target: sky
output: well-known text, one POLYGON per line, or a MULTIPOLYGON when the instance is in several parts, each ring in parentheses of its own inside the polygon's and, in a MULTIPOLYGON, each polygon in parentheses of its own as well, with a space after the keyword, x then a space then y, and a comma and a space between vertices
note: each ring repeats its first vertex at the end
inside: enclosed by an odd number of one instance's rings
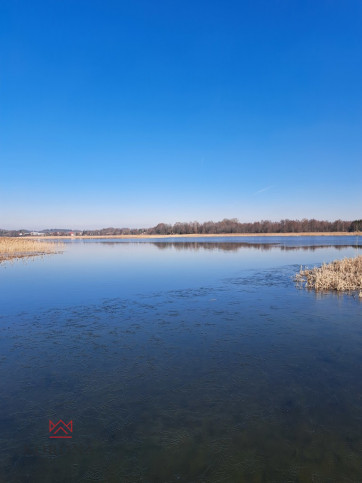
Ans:
POLYGON ((332 220, 362 218, 362 2, 358 0, 236 0, 99 1, 91 0, 1 0, 0 5, 0 228, 14 229, 130 227, 149 227, 161 222, 221 220, 234 217, 242 221, 312 218, 332 220))

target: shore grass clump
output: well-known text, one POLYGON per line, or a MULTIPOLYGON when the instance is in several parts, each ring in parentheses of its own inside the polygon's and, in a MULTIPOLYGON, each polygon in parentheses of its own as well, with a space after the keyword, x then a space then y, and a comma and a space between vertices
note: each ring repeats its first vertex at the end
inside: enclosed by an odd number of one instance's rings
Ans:
POLYGON ((51 242, 8 237, 0 237, 0 263, 4 261, 20 258, 56 253, 61 251, 63 244, 58 242, 51 242))
POLYGON ((301 267, 300 271, 296 276, 296 281, 309 289, 313 289, 317 291, 327 291, 348 292, 357 291, 362 299, 362 255, 352 258, 346 258, 341 260, 337 260, 327 264, 323 263, 321 267, 316 267, 312 269, 308 269, 301 267))

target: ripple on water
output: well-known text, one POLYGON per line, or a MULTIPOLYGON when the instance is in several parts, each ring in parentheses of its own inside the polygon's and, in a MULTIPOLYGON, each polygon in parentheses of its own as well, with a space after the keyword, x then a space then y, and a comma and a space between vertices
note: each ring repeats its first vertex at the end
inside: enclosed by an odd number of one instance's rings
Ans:
POLYGON ((172 290, 138 298, 111 298, 99 304, 44 311, 35 315, 23 313, 1 321, 1 379, 4 389, 0 403, 2 477, 7 481, 42 481, 46 478, 56 481, 206 481, 335 481, 362 480, 361 459, 362 384, 361 380, 362 352, 361 308, 352 300, 338 301, 334 296, 318 300, 310 293, 295 290, 291 277, 295 266, 289 266, 280 271, 251 271, 245 276, 225 279, 218 284, 200 289, 172 290), (60 445, 50 448, 47 432, 48 419, 73 419, 74 436, 65 456, 60 445))

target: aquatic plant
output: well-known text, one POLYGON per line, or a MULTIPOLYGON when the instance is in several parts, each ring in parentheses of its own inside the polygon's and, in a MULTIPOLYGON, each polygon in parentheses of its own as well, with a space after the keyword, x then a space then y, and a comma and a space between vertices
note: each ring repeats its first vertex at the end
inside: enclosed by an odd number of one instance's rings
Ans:
POLYGON ((300 272, 296 275, 295 280, 306 287, 318 291, 323 291, 332 290, 342 292, 359 291, 359 297, 362 297, 362 255, 351 258, 345 258, 341 260, 336 260, 328 264, 324 263, 320 267, 316 267, 309 269, 301 267, 300 272))
POLYGON ((60 252, 64 244, 57 242, 52 242, 36 240, 16 238, 6 237, 0 237, 0 262, 14 259, 54 253, 60 252))

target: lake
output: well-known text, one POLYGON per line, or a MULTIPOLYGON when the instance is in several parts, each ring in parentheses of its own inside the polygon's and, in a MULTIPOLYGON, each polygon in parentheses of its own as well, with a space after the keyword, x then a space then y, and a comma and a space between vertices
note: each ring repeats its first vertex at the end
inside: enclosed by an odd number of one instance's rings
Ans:
POLYGON ((341 482, 362 481, 362 303, 355 295, 319 294, 296 287, 292 279, 301 266, 311 266, 359 254, 362 248, 357 237, 240 237, 134 240, 68 240, 63 253, 0 264, 0 482, 66 482, 93 481, 116 482, 341 482))

